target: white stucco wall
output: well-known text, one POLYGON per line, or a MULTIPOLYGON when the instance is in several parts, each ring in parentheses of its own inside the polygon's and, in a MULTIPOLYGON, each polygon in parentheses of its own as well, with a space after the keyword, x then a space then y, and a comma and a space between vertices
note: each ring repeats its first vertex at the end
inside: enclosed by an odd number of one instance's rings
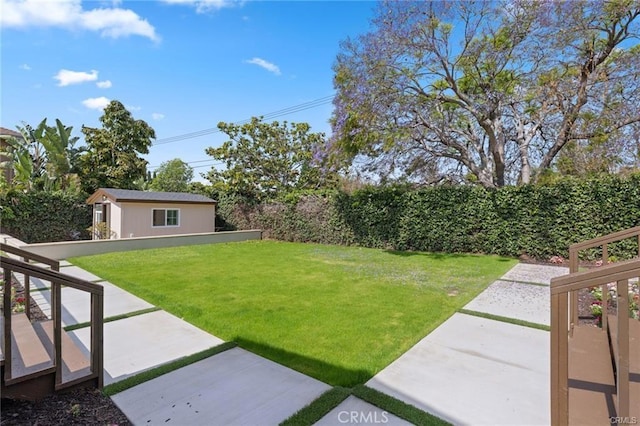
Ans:
MULTIPOLYGON (((215 204, 189 204, 167 203, 138 203, 126 202, 120 204, 119 227, 119 233, 112 224, 112 229, 118 233, 118 238, 124 238, 150 236, 160 236, 215 232, 215 204), (152 213, 154 209, 179 209, 179 226, 154 227, 152 213)), ((112 213, 112 218, 115 222, 116 213, 112 213)))
POLYGON ((129 238, 110 240, 67 241, 61 242, 26 244, 9 236, 5 236, 5 242, 19 248, 57 260, 78 256, 154 248, 204 244, 225 243, 252 240, 261 240, 263 231, 257 230, 247 230, 245 231, 215 232, 200 234, 129 238))
POLYGON ((121 214, 122 210, 120 205, 117 203, 109 203, 109 213, 108 220, 110 225, 111 231, 115 234, 111 238, 113 239, 122 238, 122 227, 121 214))

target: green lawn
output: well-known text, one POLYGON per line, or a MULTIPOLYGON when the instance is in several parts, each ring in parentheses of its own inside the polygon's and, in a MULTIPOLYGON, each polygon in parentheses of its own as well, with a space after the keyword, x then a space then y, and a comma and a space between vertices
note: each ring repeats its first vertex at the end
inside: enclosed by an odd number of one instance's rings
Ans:
POLYGON ((94 273, 222 339, 236 342, 242 347, 330 384, 349 387, 363 383, 399 356, 474 297, 488 285, 516 264, 516 260, 494 256, 392 252, 373 249, 266 241, 191 246, 118 253, 74 258, 71 262, 94 273))

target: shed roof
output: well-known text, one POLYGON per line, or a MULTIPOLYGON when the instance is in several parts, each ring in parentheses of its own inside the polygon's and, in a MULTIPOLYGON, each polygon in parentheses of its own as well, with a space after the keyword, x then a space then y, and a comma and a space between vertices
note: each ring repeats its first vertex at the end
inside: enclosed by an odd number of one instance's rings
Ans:
POLYGON ((101 200, 103 196, 114 202, 144 202, 153 203, 157 202, 170 203, 197 204, 215 204, 216 200, 197 194, 177 192, 157 192, 117 189, 113 188, 100 188, 87 199, 87 203, 92 204, 101 200))

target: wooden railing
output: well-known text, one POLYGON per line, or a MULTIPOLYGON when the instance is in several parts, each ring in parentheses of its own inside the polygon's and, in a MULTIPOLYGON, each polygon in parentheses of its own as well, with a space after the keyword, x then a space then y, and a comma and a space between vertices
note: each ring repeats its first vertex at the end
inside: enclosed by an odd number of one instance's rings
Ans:
MULTIPOLYGON (((574 273, 579 271, 579 255, 581 251, 591 249, 598 248, 602 248, 602 264, 607 266, 609 259, 608 246, 613 243, 632 238, 636 239, 638 243, 638 256, 640 256, 640 226, 638 226, 597 238, 574 244, 569 247, 570 262, 569 263, 570 273, 574 273)), ((572 291, 570 301, 570 312, 571 324, 577 324, 579 319, 578 306, 578 291, 572 291)), ((608 300, 607 293, 608 291, 606 283, 601 286, 602 294, 602 330, 607 330, 607 313, 608 300)))
MULTIPOLYGON (((102 286, 61 273, 57 269, 58 265, 42 261, 47 258, 31 255, 26 256, 33 260, 49 264, 56 269, 47 269, 15 259, 0 255, 0 264, 3 270, 5 285, 3 301, 4 333, 5 383, 11 383, 12 364, 11 324, 12 313, 11 298, 11 280, 14 273, 25 275, 25 291, 29 286, 29 277, 34 277, 51 283, 52 310, 51 315, 53 326, 53 366, 55 373, 55 385, 56 389, 92 379, 96 379, 96 383, 99 389, 103 386, 103 321, 104 291, 102 286), (90 317, 90 366, 88 375, 63 383, 62 370, 62 314, 61 291, 63 286, 72 288, 90 293, 91 312, 90 317)), ((25 252, 3 244, 0 248, 6 252, 16 253, 24 258, 25 252)), ((25 298, 25 305, 29 305, 30 300, 25 298)))
MULTIPOLYGON (((640 277, 640 257, 631 260, 610 264, 583 272, 578 272, 552 279, 551 286, 551 425, 567 425, 569 421, 569 342, 572 329, 577 325, 569 310, 569 294, 574 294, 581 289, 602 286, 615 282, 617 289, 617 340, 610 343, 614 346, 616 370, 617 417, 628 418, 630 409, 629 392, 629 280, 640 277)), ((602 245, 611 242, 609 238, 599 239, 602 245)), ((607 317, 606 307, 603 305, 603 319, 607 317)), ((607 298, 607 293, 603 291, 603 300, 607 298)), ((576 304, 571 304, 572 310, 576 304)))
MULTIPOLYGON (((50 266, 51 269, 55 271, 59 271, 60 265, 59 261, 24 250, 18 248, 4 243, 0 243, 0 251, 5 253, 12 254, 21 258, 25 263, 29 263, 32 261, 38 262, 50 266)), ((30 285, 24 285, 24 296, 26 301, 30 301, 30 285)), ((31 310, 30 303, 25 303, 25 313, 28 318, 31 319, 31 310)), ((24 278, 25 283, 30 283, 30 275, 25 275, 24 278)))

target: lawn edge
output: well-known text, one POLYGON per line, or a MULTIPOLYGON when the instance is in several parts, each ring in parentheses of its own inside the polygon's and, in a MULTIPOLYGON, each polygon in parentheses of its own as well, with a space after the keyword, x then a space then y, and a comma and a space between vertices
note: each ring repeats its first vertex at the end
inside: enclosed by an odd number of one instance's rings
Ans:
POLYGON ((498 279, 497 281, 507 282, 512 283, 525 285, 529 285, 541 287, 549 287, 549 284, 541 283, 537 282, 527 281, 508 279, 498 279))
POLYGON ((191 355, 180 358, 176 360, 142 372, 136 375, 127 378, 121 381, 113 383, 103 387, 102 393, 107 396, 112 396, 123 391, 178 369, 210 357, 225 351, 236 347, 238 345, 234 342, 225 342, 221 344, 204 350, 191 355))
POLYGON ((358 385, 352 389, 352 394, 360 399, 413 424, 418 424, 428 426, 432 425, 437 426, 451 425, 450 423, 436 416, 389 395, 364 385, 358 385))
MULTIPOLYGON (((106 323, 137 316, 161 310, 161 308, 157 307, 148 308, 132 312, 108 317, 103 320, 103 323, 106 323)), ((81 322, 83 323, 74 324, 64 327, 63 326, 64 331, 73 331, 78 329, 85 328, 91 326, 91 322, 81 322)))
POLYGON ((336 386, 320 395, 320 396, 285 420, 279 426, 295 426, 312 425, 322 418, 347 398, 351 393, 350 389, 342 387, 336 386))
POLYGON ((550 326, 543 324, 535 323, 523 320, 506 317, 501 316, 477 311, 465 309, 459 309, 457 312, 463 314, 498 321, 531 328, 536 329, 547 331, 551 330, 550 326))
POLYGON ((438 426, 451 425, 447 421, 384 393, 364 385, 358 385, 352 388, 346 388, 337 386, 329 390, 282 422, 281 421, 280 426, 303 426, 312 425, 319 421, 348 397, 352 395, 391 414, 414 424, 418 424, 428 426, 438 426))

